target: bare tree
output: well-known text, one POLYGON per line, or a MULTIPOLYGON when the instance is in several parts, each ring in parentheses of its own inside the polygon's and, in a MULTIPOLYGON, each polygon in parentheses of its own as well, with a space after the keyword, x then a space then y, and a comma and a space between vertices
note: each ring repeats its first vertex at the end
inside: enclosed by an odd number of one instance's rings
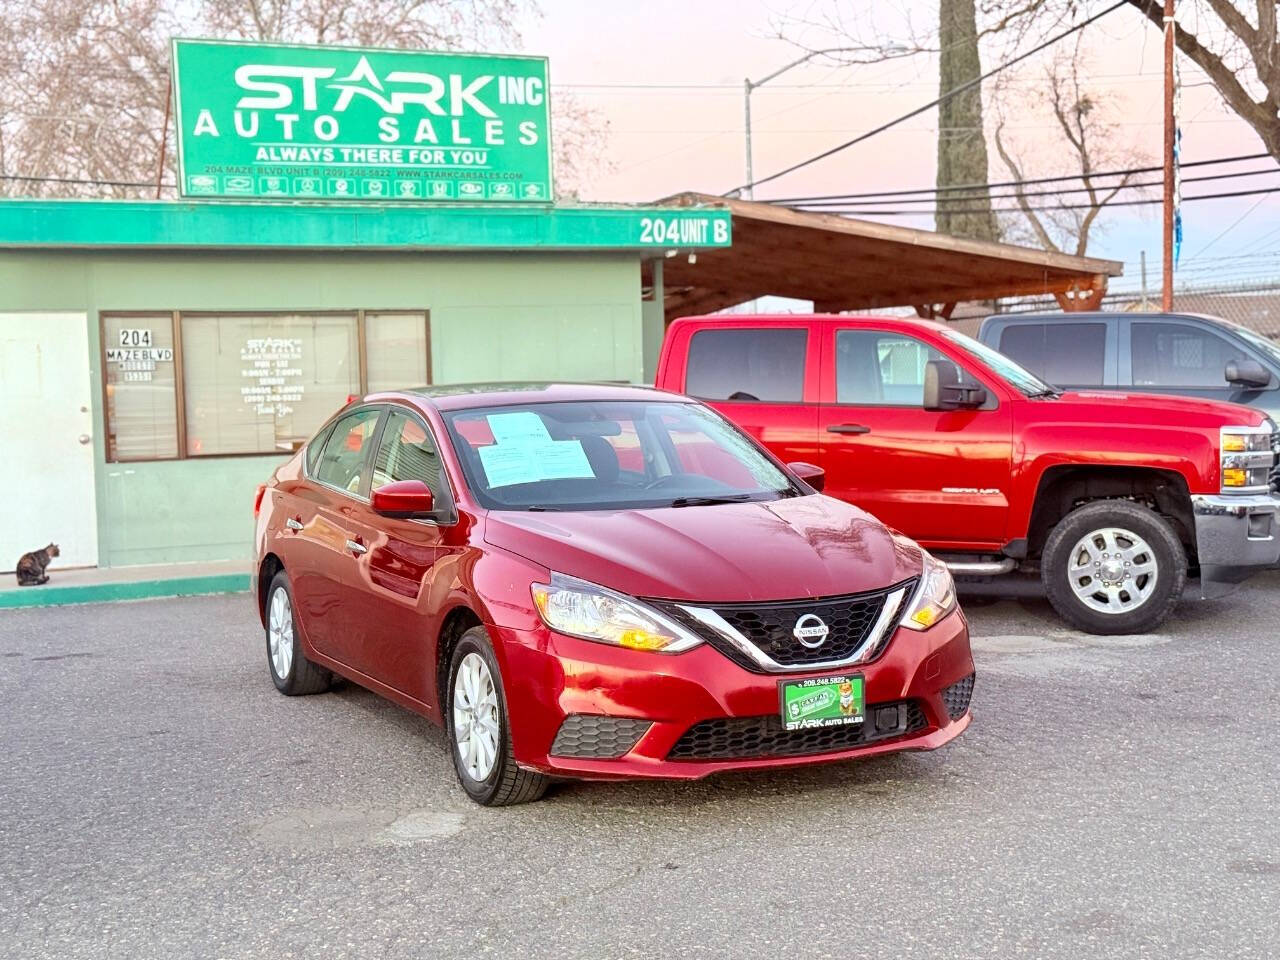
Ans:
MULTIPOLYGON (((1082 57, 1079 40, 1072 51, 1059 55, 1043 70, 1042 79, 1029 95, 1016 82, 1001 84, 996 95, 1000 117, 992 136, 995 149, 1013 181, 1060 175, 1075 177, 1063 192, 1063 184, 1039 186, 1018 182, 1011 189, 1019 212, 1004 215, 1005 230, 1011 239, 1030 238, 1046 249, 1083 256, 1100 227, 1099 217, 1106 206, 1137 179, 1135 174, 1099 177, 1098 172, 1144 166, 1150 159, 1139 150, 1126 144, 1113 103, 1087 89, 1081 77, 1082 57), (1015 108, 1021 120, 1046 121, 1053 134, 1047 139, 1038 129, 1021 143, 1009 139, 1004 108, 1015 108), (1010 90, 1018 89, 1016 101, 1010 90)), ((1141 196, 1130 191, 1129 197, 1141 196)))
MULTIPOLYGON (((1175 41, 1178 49, 1206 74, 1228 106, 1254 129, 1274 158, 1280 161, 1280 40, 1277 33, 1277 0, 1254 0, 1252 12, 1247 0, 1195 0, 1194 4, 1179 4, 1175 41)), ((1163 30, 1163 9, 1160 0, 1127 0, 1131 5, 1142 11, 1153 24, 1163 30)))
MULTIPOLYGON (((356 5, 342 0, 210 0, 194 5, 181 0, 29 0, 0 0, 0 174, 28 179, 0 180, 0 195, 139 196, 155 188, 130 185, 156 182, 168 90, 169 40, 175 35, 421 49, 510 48, 520 43, 516 23, 522 0, 364 0, 356 5)), ((559 102, 552 97, 558 189, 574 192, 584 177, 606 166, 601 145, 608 128, 595 112, 574 101, 559 102)), ((170 123, 165 182, 173 183, 173 131, 170 123)))

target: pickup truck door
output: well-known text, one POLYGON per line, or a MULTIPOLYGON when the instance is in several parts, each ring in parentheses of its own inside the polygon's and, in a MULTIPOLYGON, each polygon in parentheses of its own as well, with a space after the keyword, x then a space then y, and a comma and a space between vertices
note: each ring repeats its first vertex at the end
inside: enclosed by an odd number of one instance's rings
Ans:
POLYGON ((818 456, 817 412, 818 408, 819 328, 812 324, 798 324, 793 320, 745 320, 740 324, 726 319, 715 326, 696 328, 684 343, 675 343, 670 346, 685 357, 685 368, 678 389, 709 404, 783 460, 815 462, 818 456))
POLYGON ((1210 325, 1190 319, 1174 317, 1159 317, 1150 319, 1122 318, 1120 334, 1121 384, 1135 392, 1179 395, 1219 401, 1249 404, 1265 408, 1276 407, 1275 386, 1264 389, 1244 389, 1225 381, 1225 365, 1231 360, 1255 359, 1268 369, 1272 366, 1267 359, 1256 355, 1243 345, 1213 330, 1210 325))
POLYGON ((820 464, 826 470, 826 493, 857 505, 908 536, 935 547, 967 550, 997 549, 1005 543, 1012 445, 1010 403, 1003 389, 966 369, 961 357, 907 333, 852 322, 847 326, 829 323, 822 332, 821 405, 819 409, 820 464), (927 411, 922 408, 924 363, 933 359, 949 359, 958 364, 965 375, 986 385, 991 396, 986 409, 927 411))

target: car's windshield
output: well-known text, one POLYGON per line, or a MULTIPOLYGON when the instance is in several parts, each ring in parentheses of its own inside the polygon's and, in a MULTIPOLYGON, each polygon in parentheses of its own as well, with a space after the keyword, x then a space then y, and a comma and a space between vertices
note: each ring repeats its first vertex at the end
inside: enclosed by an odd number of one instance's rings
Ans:
POLYGON ((1026 396, 1038 396, 1057 393, 1055 388, 1028 371, 1013 360, 982 343, 957 331, 947 329, 941 335, 966 351, 974 355, 989 367, 992 371, 1026 396))
POLYGON ((469 486, 479 502, 488 509, 531 510, 589 510, 694 506, 795 496, 807 491, 797 485, 747 437, 704 406, 679 402, 615 401, 543 402, 464 410, 445 415, 446 422, 469 486))

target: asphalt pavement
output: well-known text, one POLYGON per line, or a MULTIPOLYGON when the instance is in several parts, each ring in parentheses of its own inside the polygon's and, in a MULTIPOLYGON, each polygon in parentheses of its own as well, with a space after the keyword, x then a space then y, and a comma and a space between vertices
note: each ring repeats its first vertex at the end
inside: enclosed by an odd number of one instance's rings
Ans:
POLYGON ((0 612, 0 957, 381 957, 944 958, 1273 957, 1280 953, 1280 751, 1276 737, 1280 574, 1267 574, 1225 601, 1186 602, 1158 635, 1094 638, 1066 629, 1040 600, 969 607, 978 671, 973 724, 960 741, 938 751, 787 771, 720 776, 696 783, 564 784, 533 805, 490 811, 471 804, 457 787, 441 733, 425 721, 352 685, 315 697, 285 699, 269 683, 262 636, 245 595, 0 612))

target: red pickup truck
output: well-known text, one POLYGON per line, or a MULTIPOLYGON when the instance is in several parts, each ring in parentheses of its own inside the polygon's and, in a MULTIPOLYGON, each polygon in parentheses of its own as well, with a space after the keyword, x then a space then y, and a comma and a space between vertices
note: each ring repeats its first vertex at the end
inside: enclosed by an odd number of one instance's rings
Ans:
POLYGON ((761 441, 783 461, 809 461, 822 468, 825 493, 853 503, 926 546, 962 578, 1038 571, 1050 602, 1065 620, 1086 631, 1105 635, 1152 630, 1173 611, 1189 573, 1200 575, 1202 596, 1218 596, 1253 573, 1280 563, 1276 486, 1280 433, 1264 412, 1232 404, 1172 397, 1059 391, 1000 353, 942 324, 908 318, 880 317, 726 315, 677 319, 666 332, 656 386, 703 399, 761 441))

